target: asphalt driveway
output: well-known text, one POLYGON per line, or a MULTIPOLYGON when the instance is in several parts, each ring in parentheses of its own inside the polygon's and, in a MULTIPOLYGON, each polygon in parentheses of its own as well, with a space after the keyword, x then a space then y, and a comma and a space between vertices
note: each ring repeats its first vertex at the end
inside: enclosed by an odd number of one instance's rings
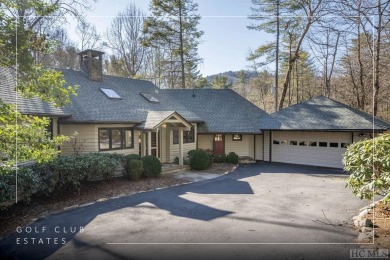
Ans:
POLYGON ((169 259, 174 256, 189 259, 209 259, 219 257, 230 259, 332 259, 349 258, 350 249, 356 248, 355 242, 356 234, 353 229, 351 219, 366 202, 356 199, 345 186, 346 176, 341 171, 321 168, 274 164, 257 164, 238 167, 234 172, 214 179, 191 184, 148 192, 106 201, 64 212, 37 221, 0 242, 0 258, 5 255, 21 259, 40 259, 48 257, 52 259, 129 259, 169 259))

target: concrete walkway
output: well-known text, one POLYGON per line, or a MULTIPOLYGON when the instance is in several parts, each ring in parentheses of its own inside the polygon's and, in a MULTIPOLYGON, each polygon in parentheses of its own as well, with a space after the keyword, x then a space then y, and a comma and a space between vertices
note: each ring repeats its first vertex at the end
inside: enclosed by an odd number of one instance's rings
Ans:
POLYGON ((333 259, 342 259, 349 258, 350 249, 356 248, 355 242, 356 236, 351 219, 366 202, 358 199, 345 186, 346 176, 335 170, 287 165, 263 164, 241 166, 229 174, 195 183, 127 196, 64 212, 34 222, 29 229, 23 229, 0 242, 0 258, 37 259, 149 259, 333 259))
POLYGON ((184 171, 186 172, 178 173, 174 173, 170 175, 176 178, 186 180, 190 182, 198 182, 200 181, 212 179, 221 176, 221 174, 212 173, 196 171, 184 171))

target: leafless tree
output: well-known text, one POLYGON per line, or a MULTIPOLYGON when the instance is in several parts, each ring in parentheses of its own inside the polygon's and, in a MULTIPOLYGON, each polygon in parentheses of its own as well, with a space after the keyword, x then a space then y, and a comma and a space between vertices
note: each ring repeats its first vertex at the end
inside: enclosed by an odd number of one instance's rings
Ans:
POLYGON ((141 70, 144 64, 146 49, 146 47, 142 46, 140 42, 145 14, 133 4, 130 4, 121 12, 117 16, 112 22, 110 27, 106 35, 106 39, 108 47, 111 48, 118 59, 123 61, 129 77, 135 77, 141 70))
POLYGON ((78 43, 78 47, 80 50, 91 49, 95 49, 100 48, 101 41, 101 37, 97 31, 96 26, 90 23, 84 18, 80 18, 77 25, 76 30, 75 32, 78 37, 79 42, 78 43))

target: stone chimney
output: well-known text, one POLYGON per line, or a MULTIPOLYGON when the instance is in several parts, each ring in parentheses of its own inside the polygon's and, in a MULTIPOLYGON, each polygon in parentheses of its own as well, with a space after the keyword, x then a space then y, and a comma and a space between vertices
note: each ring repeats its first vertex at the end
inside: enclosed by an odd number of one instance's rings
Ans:
POLYGON ((88 79, 95 81, 103 81, 102 72, 102 55, 105 53, 100 51, 88 49, 79 53, 80 69, 87 75, 88 79))

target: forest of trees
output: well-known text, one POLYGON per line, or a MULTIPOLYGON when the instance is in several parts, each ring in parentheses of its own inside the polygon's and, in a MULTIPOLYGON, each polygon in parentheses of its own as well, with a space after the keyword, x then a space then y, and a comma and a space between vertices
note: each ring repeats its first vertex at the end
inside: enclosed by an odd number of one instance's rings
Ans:
MULTIPOLYGON (((389 52, 390 48, 390 1, 378 0, 358 0, 353 2, 340 0, 253 0, 248 18, 247 28, 241 30, 254 30, 272 35, 274 40, 270 42, 259 42, 259 47, 248 54, 242 53, 252 65, 236 73, 235 81, 231 82, 221 75, 208 80, 200 74, 198 67, 203 61, 198 52, 198 47, 202 42, 203 31, 198 28, 201 17, 198 12, 198 6, 195 0, 176 0, 172 1, 152 0, 147 15, 134 4, 128 4, 112 21, 105 34, 99 35, 95 26, 79 16, 75 32, 78 38, 77 42, 70 41, 66 30, 61 27, 61 19, 41 19, 34 24, 33 29, 38 35, 46 35, 50 46, 44 51, 34 50, 34 61, 50 67, 78 69, 77 54, 80 50, 89 48, 100 49, 109 54, 104 62, 104 73, 118 76, 150 80, 161 88, 231 88, 260 107, 268 112, 273 112, 321 94, 389 120, 390 116, 390 107, 389 100, 390 88, 388 71, 390 64, 389 52)), ((74 2, 79 4, 85 1, 63 1, 69 3, 74 2)))

